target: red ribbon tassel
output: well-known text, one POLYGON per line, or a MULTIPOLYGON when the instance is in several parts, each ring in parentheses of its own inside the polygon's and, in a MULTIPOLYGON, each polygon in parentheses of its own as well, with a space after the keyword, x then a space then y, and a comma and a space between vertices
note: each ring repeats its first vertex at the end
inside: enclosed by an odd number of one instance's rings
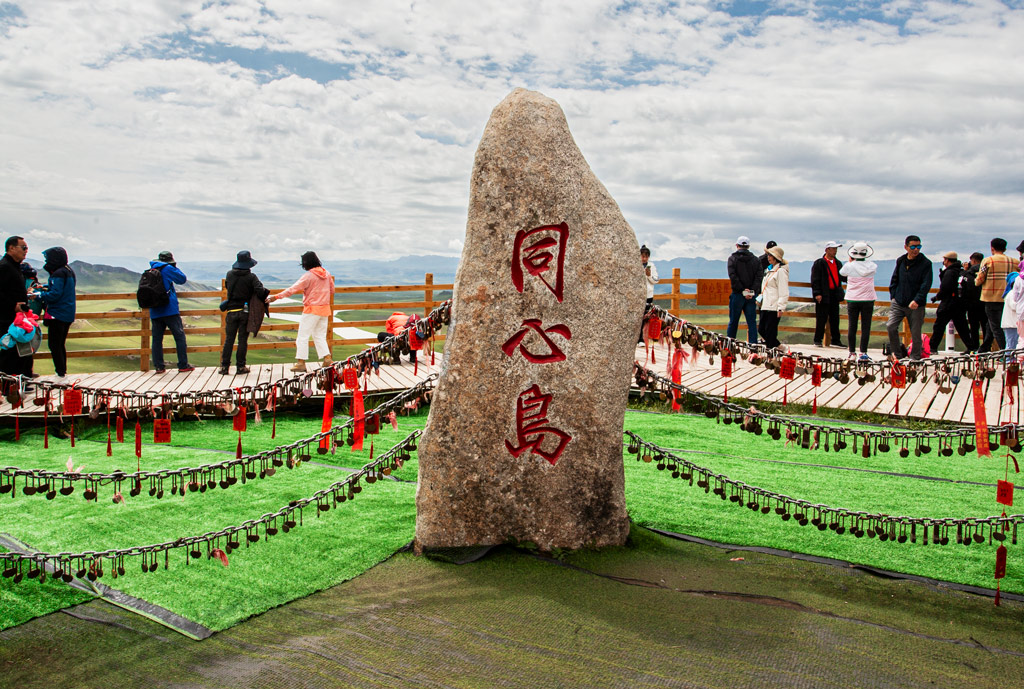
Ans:
POLYGON ((240 459, 242 456, 242 434, 240 430, 238 433, 238 439, 236 447, 236 459, 240 459))
POLYGON ((895 403, 894 411, 895 415, 900 415, 899 406, 900 394, 898 390, 897 395, 897 397, 895 403))
POLYGON ((370 448, 369 461, 372 461, 374 456, 374 448, 373 439, 371 439, 371 444, 370 448))
POLYGON ((364 402, 362 393, 360 389, 356 388, 353 393, 352 402, 352 414, 354 421, 354 442, 352 447, 353 451, 362 450, 365 427, 364 402))
POLYGON ((782 402, 783 406, 787 406, 788 402, 787 399, 788 387, 788 383, 784 385, 784 393, 783 400, 782 402))
POLYGON ((116 438, 118 443, 124 443, 124 420, 119 412, 116 418, 116 438))
POLYGON ((812 407, 812 414, 816 414, 817 412, 818 407, 817 400, 817 395, 815 391, 812 407))
POLYGON ((142 452, 142 435, 141 424, 137 421, 135 428, 135 453, 137 458, 141 460, 142 452))
POLYGON ((728 396, 728 384, 726 383, 725 385, 723 399, 724 403, 728 404, 729 399, 728 396))
POLYGON ((48 420, 49 398, 49 391, 48 389, 44 397, 44 409, 43 413, 44 423, 44 449, 48 449, 48 420))
POLYGON ((272 426, 272 432, 271 439, 276 439, 276 387, 271 389, 271 396, 272 418, 273 419, 272 426))

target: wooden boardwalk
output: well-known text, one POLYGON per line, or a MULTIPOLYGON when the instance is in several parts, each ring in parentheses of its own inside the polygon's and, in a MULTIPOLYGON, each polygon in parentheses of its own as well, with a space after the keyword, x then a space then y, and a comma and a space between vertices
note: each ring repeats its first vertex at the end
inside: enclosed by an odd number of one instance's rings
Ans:
MULTIPOLYGON (((167 394, 245 387, 292 378, 290 363, 253 365, 247 375, 218 375, 216 367, 200 368, 185 375, 171 368, 162 376, 151 372, 126 371, 85 374, 67 379, 82 387, 167 394)), ((784 391, 788 402, 810 405, 814 398, 815 390, 808 375, 799 376, 787 385, 774 371, 739 360, 730 379, 721 377, 718 357, 713 364, 702 352, 697 361, 684 364, 681 383, 695 390, 722 397, 727 387, 730 399, 740 397, 751 400, 782 402, 784 391)), ((899 416, 968 424, 974 424, 974 410, 971 401, 971 380, 965 377, 948 393, 941 393, 933 380, 917 380, 899 394, 899 416)), ((818 405, 895 416, 897 390, 878 382, 859 385, 855 377, 846 385, 828 376, 816 390, 818 405)), ((397 365, 380 365, 378 374, 370 375, 368 387, 369 393, 398 391, 412 386, 440 370, 439 354, 433 367, 422 359, 415 375, 413 365, 405 361, 397 365)), ((1019 405, 1010 406, 1001 389, 1001 376, 984 380, 987 422, 991 424, 1022 421, 1019 405)), ((652 364, 647 356, 647 367, 666 374, 666 348, 662 345, 656 350, 656 363, 652 364)), ((844 355, 842 350, 801 347, 802 353, 836 357, 844 355)), ((29 404, 20 411, 23 417, 41 415, 39 408, 29 404)), ((0 416, 10 416, 13 412, 9 403, 3 399, 0 403, 0 416)), ((645 352, 642 345, 637 348, 636 361, 644 361, 645 352)), ((307 364, 307 370, 315 371, 315 364, 307 364)), ((44 376, 39 379, 47 382, 53 377, 44 376)))
MULTIPOLYGON (((68 376, 66 384, 75 383, 78 387, 119 391, 154 392, 159 394, 184 393, 238 388, 289 379, 297 375, 290 371, 291 363, 251 365, 249 374, 239 375, 218 375, 216 367, 198 368, 188 373, 181 373, 171 367, 163 374, 134 371, 103 372, 68 376)), ((368 394, 404 390, 423 380, 440 369, 440 354, 435 361, 435 366, 429 365, 430 355, 422 358, 414 374, 414 365, 403 360, 401 364, 384 364, 379 367, 379 373, 369 375, 367 390, 368 394)), ((41 408, 28 404, 21 410, 22 417, 41 416, 41 408)), ((10 404, 0 397, 0 416, 13 416, 13 411, 10 404)), ((54 381, 53 376, 41 376, 38 381, 54 381)), ((308 362, 307 371, 316 371, 316 365, 308 362)), ((314 396, 322 397, 322 393, 317 389, 314 396)))
MULTIPOLYGON (((818 388, 812 387, 810 375, 799 375, 789 383, 762 365, 752 365, 739 358, 730 378, 721 377, 720 359, 716 356, 713 364, 709 363, 709 357, 702 352, 696 362, 690 361, 683 364, 681 383, 694 390, 721 397, 728 387, 729 400, 738 397, 750 400, 782 403, 784 392, 787 402, 812 405, 816 390, 818 406, 956 423, 973 424, 975 420, 971 391, 971 379, 964 377, 947 393, 941 393, 931 376, 927 381, 917 380, 899 392, 899 414, 896 413, 897 391, 889 385, 879 382, 860 385, 854 376, 845 384, 831 377, 826 377, 818 388)), ((1011 406, 1003 393, 1001 375, 984 380, 986 420, 989 425, 1011 422, 1021 423, 1022 417, 1018 403, 1011 406)), ((662 344, 655 353, 656 363, 652 364, 647 354, 646 367, 667 376, 666 348, 662 344)), ((805 354, 840 358, 846 356, 844 350, 802 346, 798 350, 805 354)), ((637 349, 637 362, 644 362, 646 352, 641 344, 637 349)), ((870 353, 876 362, 883 358, 879 351, 870 353)))

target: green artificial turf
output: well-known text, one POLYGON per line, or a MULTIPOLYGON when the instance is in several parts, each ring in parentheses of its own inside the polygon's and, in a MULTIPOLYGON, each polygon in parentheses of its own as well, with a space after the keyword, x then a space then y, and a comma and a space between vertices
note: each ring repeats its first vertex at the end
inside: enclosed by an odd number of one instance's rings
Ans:
MULTIPOLYGON (((183 553, 171 554, 171 571, 142 575, 129 559, 127 576, 109 584, 215 629, 223 629, 251 615, 357 575, 413 538, 416 454, 393 478, 365 487, 359 498, 317 518, 307 510, 306 526, 230 555, 229 568, 209 560, 185 567, 183 553)), ((901 459, 895 451, 866 459, 848 449, 839 453, 802 449, 699 416, 656 414, 628 411, 625 428, 717 473, 797 498, 850 509, 920 517, 982 517, 997 513, 994 488, 861 471, 904 473, 991 484, 1002 477, 1005 459, 930 455, 901 459)), ((356 468, 369 461, 371 440, 375 457, 427 421, 425 409, 399 418, 397 431, 387 424, 356 453, 345 443, 292 471, 280 470, 274 477, 242 485, 158 501, 145 493, 121 506, 110 502, 108 486, 99 503, 85 503, 78 493, 51 501, 21 495, 0 501, 0 528, 42 550, 80 550, 139 545, 222 528, 281 508, 290 500, 305 497, 346 475, 338 467, 356 468)), ((885 569, 992 588, 995 547, 900 544, 819 531, 736 506, 625 454, 627 508, 637 523, 729 543, 770 547, 841 559, 885 569)), ((28 468, 62 469, 69 456, 87 471, 136 470, 132 443, 114 444, 114 457, 105 457, 106 428, 96 424, 79 428, 74 450, 66 439, 51 438, 51 449, 41 450, 41 430, 26 431, 16 453, 2 462, 28 468)), ((146 430, 142 469, 172 468, 216 462, 232 457, 238 436, 227 419, 174 423, 171 445, 152 445, 151 425, 146 430)), ((311 436, 320 429, 320 417, 280 414, 275 439, 270 439, 270 414, 264 414, 264 424, 250 422, 242 443, 247 454, 311 436)), ((1018 546, 1008 545, 1011 552, 1003 591, 1024 592, 1018 546)), ((347 404, 337 405, 335 423, 344 422, 347 404)))
MULTIPOLYGON (((231 553, 227 569, 216 560, 201 560, 186 566, 184 550, 172 551, 169 572, 162 568, 156 573, 142 574, 138 558, 126 560, 126 575, 115 580, 105 577, 103 582, 218 631, 248 617, 358 575, 409 541, 414 534, 414 484, 395 481, 380 481, 365 486, 359 497, 317 517, 317 510, 306 509, 303 527, 231 553)), ((101 488, 99 502, 84 502, 79 491, 50 501, 20 494, 0 501, 0 531, 6 531, 37 549, 46 552, 98 550, 156 543, 214 531, 274 512, 347 476, 342 467, 357 468, 369 461, 369 438, 363 451, 354 452, 344 444, 333 454, 320 455, 292 470, 280 469, 273 477, 234 486, 157 500, 145 492, 120 504, 112 503, 110 486, 101 488)), ((86 471, 135 470, 134 444, 114 445, 114 457, 106 458, 105 429, 82 428, 74 449, 67 439, 50 437, 50 449, 42 449, 42 434, 37 428, 23 435, 18 445, 17 464, 22 467, 62 470, 69 457, 86 471)), ((218 447, 238 441, 227 420, 176 424, 172 445, 145 445, 142 469, 194 466, 233 457, 233 453, 193 449, 192 443, 218 447)), ((318 433, 321 420, 291 416, 279 419, 277 441, 270 441, 270 423, 247 430, 243 444, 254 450, 318 433)), ((380 454, 415 428, 402 419, 396 431, 388 425, 374 438, 375 454, 380 454)), ((4 627, 41 614, 19 604, 19 613, 4 616, 4 627)), ((39 582, 22 582, 18 587, 37 587, 39 582)), ((51 610, 73 603, 54 601, 51 610)))
MULTIPOLYGON (((15 626, 34 618, 43 615, 90 600, 94 596, 49 579, 42 583, 36 581, 14 584, 11 579, 0 577, 0 630, 15 626)), ((5 548, 0 548, 0 552, 6 552, 5 548)))

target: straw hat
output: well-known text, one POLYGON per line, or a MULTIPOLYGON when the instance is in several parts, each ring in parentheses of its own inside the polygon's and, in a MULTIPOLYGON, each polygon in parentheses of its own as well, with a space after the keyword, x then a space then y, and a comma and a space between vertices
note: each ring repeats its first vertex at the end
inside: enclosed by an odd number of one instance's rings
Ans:
POLYGON ((852 245, 848 251, 849 256, 855 259, 865 259, 873 255, 873 248, 865 242, 859 241, 852 245))
POLYGON ((766 253, 772 256, 778 260, 780 264, 784 265, 788 262, 784 259, 784 250, 780 247, 776 245, 767 249, 766 253))

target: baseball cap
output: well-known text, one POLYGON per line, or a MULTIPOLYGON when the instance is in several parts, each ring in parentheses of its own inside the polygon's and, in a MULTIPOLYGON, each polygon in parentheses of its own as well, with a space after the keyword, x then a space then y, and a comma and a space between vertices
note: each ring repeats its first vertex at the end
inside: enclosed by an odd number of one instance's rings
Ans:
POLYGON ((826 243, 825 248, 839 248, 843 246, 843 244, 838 242, 832 241, 830 241, 826 243))
POLYGON ((949 251, 942 255, 944 259, 958 260, 958 256, 957 252, 953 251, 949 251))
POLYGON ((748 237, 744 236, 739 236, 736 242, 736 246, 749 247, 750 245, 750 241, 748 237))

